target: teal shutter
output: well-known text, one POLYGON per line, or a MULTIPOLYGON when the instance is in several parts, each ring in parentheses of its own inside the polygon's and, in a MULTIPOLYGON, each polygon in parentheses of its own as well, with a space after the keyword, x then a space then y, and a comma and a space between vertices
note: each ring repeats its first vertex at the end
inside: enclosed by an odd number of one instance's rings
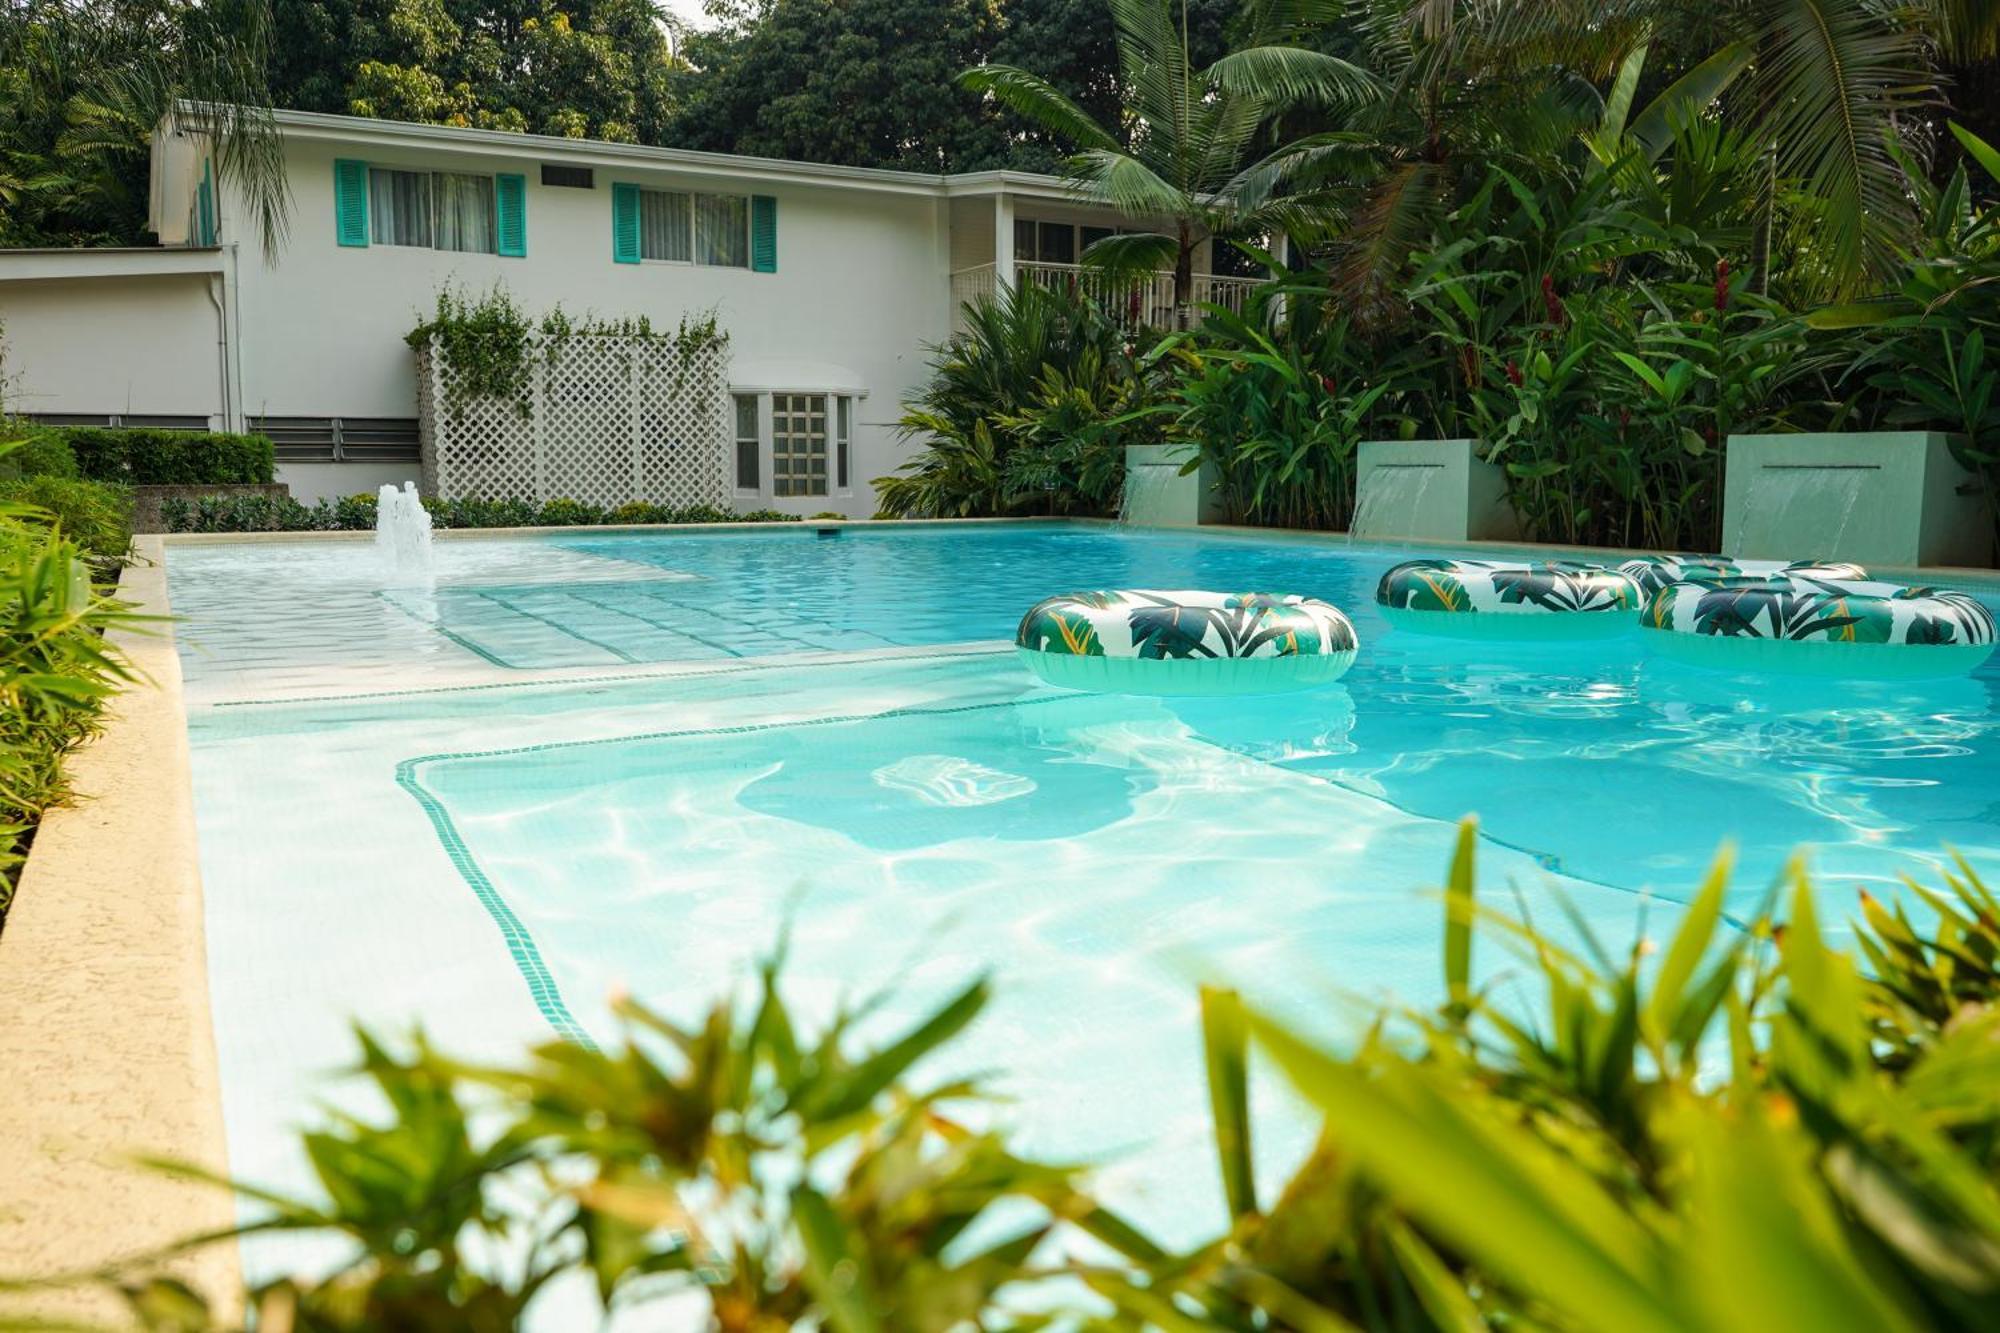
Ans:
POLYGON ((338 158, 334 165, 337 244, 344 247, 367 247, 369 242, 368 170, 366 162, 338 158))
POLYGON ((495 195, 497 254, 503 257, 526 257, 525 176, 518 174, 498 174, 495 178, 495 195))
POLYGON ((613 183, 612 188, 613 220, 613 262, 633 264, 639 263, 641 258, 640 229, 640 188, 633 184, 613 183))
POLYGON ((198 241, 203 246, 215 245, 217 238, 217 221, 212 163, 204 159, 203 168, 203 177, 198 190, 198 241))
POLYGON ((751 196, 751 267, 754 272, 771 273, 776 272, 777 260, 776 221, 776 199, 769 196, 751 196))

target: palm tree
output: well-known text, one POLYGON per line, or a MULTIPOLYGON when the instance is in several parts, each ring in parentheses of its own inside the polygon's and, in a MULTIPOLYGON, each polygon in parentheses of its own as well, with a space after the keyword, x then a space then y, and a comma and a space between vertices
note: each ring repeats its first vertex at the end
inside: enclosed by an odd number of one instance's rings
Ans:
MULTIPOLYGON (((1826 296, 1862 291, 1888 271, 1916 225, 1914 201, 1899 149, 1942 93, 1931 52, 1940 48, 1964 60, 1990 55, 2000 37, 2000 6, 1985 0, 1725 0, 1693 5, 1680 0, 1366 0, 1358 14, 1372 67, 1389 92, 1355 125, 1378 144, 1378 170, 1353 202, 1343 251, 1345 284, 1356 292, 1385 279, 1452 204, 1461 180, 1454 163, 1479 165, 1558 144, 1580 129, 1587 134, 1601 104, 1595 90, 1648 41, 1672 47, 1688 69, 1670 102, 1677 112, 1710 106, 1768 153, 1763 217, 1768 232, 1781 182, 1807 204, 1788 215, 1798 249, 1813 256, 1826 296)), ((1650 124, 1649 156, 1657 157, 1669 120, 1661 115, 1650 124)))
POLYGON ((198 6, 79 7, 59 0, 10 0, 0 32, 0 244, 134 244, 145 230, 149 138, 168 115, 207 139, 220 183, 232 184, 255 220, 267 259, 276 257, 289 227, 290 194, 265 71, 273 35, 267 0, 217 0, 198 6))
POLYGON ((1314 134, 1259 153, 1260 140, 1286 110, 1309 105, 1347 109, 1378 97, 1378 84, 1366 71, 1338 58, 1294 43, 1342 9, 1339 0, 1254 0, 1244 43, 1205 68, 1195 68, 1189 54, 1189 20, 1186 0, 1112 0, 1123 102, 1120 125, 1102 126, 1046 80, 1012 65, 984 65, 964 72, 960 82, 1025 115, 1077 148, 1066 170, 1087 194, 1137 222, 1170 228, 1111 237, 1092 245, 1087 261, 1126 272, 1172 268, 1178 319, 1187 320, 1194 253, 1203 238, 1304 221, 1315 215, 1319 202, 1310 195, 1288 194, 1285 187, 1307 169, 1349 149, 1341 135, 1314 134))

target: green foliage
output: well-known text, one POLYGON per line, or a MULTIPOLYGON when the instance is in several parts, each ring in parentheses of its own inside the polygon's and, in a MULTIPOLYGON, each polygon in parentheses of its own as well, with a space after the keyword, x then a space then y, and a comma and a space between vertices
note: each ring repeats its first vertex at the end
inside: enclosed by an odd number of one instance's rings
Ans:
POLYGON ((272 82, 297 109, 621 142, 666 143, 674 98, 670 82, 678 64, 655 9, 643 0, 573 0, 504 4, 467 0, 346 0, 328 4, 272 0, 273 17, 286 38, 274 53, 272 82))
MULTIPOLYGON (((10 438, 12 449, 0 455, 0 480, 44 477, 72 479, 80 475, 77 460, 64 434, 59 430, 27 428, 10 438)), ((11 434, 7 427, 0 426, 0 438, 11 434)))
POLYGON ((643 340, 669 346, 683 365, 703 350, 729 342, 713 310, 684 314, 675 330, 656 330, 647 316, 613 318, 573 317, 556 304, 535 322, 524 313, 502 283, 475 298, 448 284, 438 291, 433 312, 405 335, 406 344, 420 352, 436 349, 454 369, 446 407, 457 412, 478 398, 514 403, 524 418, 531 412, 530 377, 538 358, 559 357, 564 344, 575 338, 606 337, 643 340))
MULTIPOLYGON (((1356 449, 1362 439, 1378 438, 1387 414, 1380 405, 1392 381, 1367 376, 1347 320, 1323 315, 1328 306, 1309 300, 1282 335, 1266 332, 1256 309, 1248 318, 1216 310, 1172 358, 1171 399, 1159 410, 1169 415, 1176 436, 1189 442, 1198 458, 1215 464, 1221 494, 1232 521, 1305 528, 1344 528, 1354 497, 1356 449)), ((1270 302, 1284 293, 1272 290, 1259 299, 1270 302)))
POLYGON ((117 4, 78 5, 56 0, 11 0, 0 28, 0 246, 132 245, 146 243, 149 145, 157 123, 183 101, 202 104, 217 178, 238 190, 268 258, 276 254, 289 228, 290 195, 275 125, 269 114, 275 87, 266 77, 269 59, 285 35, 273 29, 266 0, 221 0, 197 5, 180 0, 130 0, 117 4))
MULTIPOLYGON (((119 607, 94 589, 89 559, 55 515, 12 497, 0 497, 0 918, 4 916, 27 844, 43 813, 68 797, 62 762, 69 751, 93 733, 103 701, 130 673, 103 640, 104 631, 126 620, 119 607)), ((8 484, 33 496, 53 487, 57 492, 98 491, 95 502, 108 503, 109 488, 44 476, 8 484)))
MULTIPOLYGON (((589 1278, 604 1304, 634 1313, 664 1291, 699 1292, 717 1329, 1160 1328, 1178 1330, 1576 1330, 1580 1333, 1705 1333, 1794 1326, 1833 1330, 1984 1329, 2000 1279, 2000 1110, 1991 1090, 2000 1042, 2000 902, 1964 867, 1938 892, 1910 886, 1929 926, 1866 899, 1855 933, 1867 970, 1827 944, 1813 887, 1795 864, 1780 886, 1785 922, 1728 915, 1729 858, 1720 859, 1660 945, 1616 955, 1585 933, 1574 951, 1528 921, 1482 907, 1475 889, 1476 828, 1465 823, 1443 888, 1442 1004, 1380 1013, 1356 1039, 1330 1047, 1217 987, 1200 992, 1201 1047, 1225 1210, 1213 1240, 1172 1253, 1105 1209, 1079 1171, 1022 1160, 991 1130, 977 1083, 919 1078, 920 1065, 969 1026, 987 999, 978 980, 887 1041, 861 1046, 853 1028, 880 996, 807 1037, 784 1001, 773 961, 749 995, 725 997, 689 1027, 622 998, 617 1046, 552 1041, 516 1068, 467 1067, 415 1040, 403 1054, 363 1032, 360 1069, 379 1093, 380 1118, 343 1117, 305 1136, 317 1197, 299 1200, 241 1187, 262 1231, 341 1236, 356 1256, 328 1277, 279 1279, 249 1294, 259 1324, 316 1330, 513 1328, 535 1294, 567 1273, 589 1278), (1321 1122, 1317 1142, 1276 1189, 1259 1180, 1254 1063, 1263 1058, 1288 1079, 1321 1122)), ((220 1330, 196 1296, 141 1265, 88 1275, 122 1290, 147 1329, 220 1330)))
MULTIPOLYGON (((565 499, 547 501, 474 499, 447 501, 427 499, 424 503, 437 529, 485 529, 548 526, 596 526, 620 524, 680 524, 796 521, 796 516, 767 509, 741 513, 710 505, 666 506, 638 500, 611 508, 565 499)), ((376 496, 361 495, 305 504, 289 497, 246 495, 164 500, 160 509, 168 533, 216 533, 282 531, 368 531, 376 527, 376 496)))
POLYGON ((12 506, 25 506, 37 511, 34 522, 47 522, 78 547, 86 558, 102 566, 114 566, 125 558, 130 546, 133 501, 129 489, 121 485, 45 474, 0 481, 0 511, 12 506))
POLYGON ((1136 356, 1124 333, 1092 300, 1029 284, 966 307, 966 329, 934 352, 930 382, 905 406, 900 432, 925 448, 895 475, 874 480, 884 517, 970 517, 1025 513, 1103 514, 1115 507, 1122 483, 1124 444, 1150 440, 1140 414, 1152 397, 1153 361, 1136 356))
POLYGON ((135 428, 59 427, 48 430, 70 450, 80 475, 88 480, 142 485, 269 484, 275 473, 273 447, 268 437, 256 434, 135 428))

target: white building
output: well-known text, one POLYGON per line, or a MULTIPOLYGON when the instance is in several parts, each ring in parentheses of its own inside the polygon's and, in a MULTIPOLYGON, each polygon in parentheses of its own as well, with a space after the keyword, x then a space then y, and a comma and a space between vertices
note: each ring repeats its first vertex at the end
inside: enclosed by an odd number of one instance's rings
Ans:
MULTIPOLYGON (((279 443, 280 475, 301 499, 360 492, 417 475, 417 358, 403 339, 448 285, 475 295, 501 283, 525 311, 649 318, 659 328, 712 310, 730 338, 731 423, 717 428, 737 506, 868 515, 875 506, 870 480, 894 470, 907 448, 895 434, 903 399, 924 377, 928 347, 945 339, 961 302, 1004 282, 1074 283, 1080 249, 1121 222, 1050 177, 1001 171, 943 177, 294 112, 278 112, 293 201, 291 228, 276 262, 265 262, 259 234, 228 189, 219 190, 201 138, 168 122, 154 138, 151 191, 156 250, 0 251, 0 328, 7 409, 45 419, 265 430, 279 443)), ((1239 303, 1247 280, 1211 276, 1204 245, 1194 298, 1239 303)), ((1163 321, 1172 287, 1165 277, 1131 295, 1125 313, 1163 321)))

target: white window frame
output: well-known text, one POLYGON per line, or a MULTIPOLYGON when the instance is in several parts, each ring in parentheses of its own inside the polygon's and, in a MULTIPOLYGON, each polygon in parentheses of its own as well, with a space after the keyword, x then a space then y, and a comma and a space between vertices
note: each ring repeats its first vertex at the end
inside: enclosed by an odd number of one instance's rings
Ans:
POLYGON ((684 260, 650 258, 644 254, 645 234, 642 220, 640 231, 640 264, 681 268, 711 268, 726 271, 751 271, 751 207, 749 195, 735 192, 647 186, 638 186, 640 218, 644 215, 644 200, 647 195, 677 195, 687 199, 687 252, 690 257, 684 260), (743 217, 742 242, 743 263, 739 265, 707 264, 700 259, 696 244, 697 202, 702 197, 726 198, 741 201, 743 217))
POLYGON ((731 447, 727 462, 734 497, 739 500, 774 500, 801 501, 852 497, 855 485, 854 433, 861 399, 867 395, 850 388, 742 388, 731 388, 731 447), (776 400, 801 397, 825 399, 826 488, 823 492, 782 495, 777 492, 776 400), (750 398, 756 402, 758 485, 750 488, 736 484, 741 475, 737 465, 737 446, 749 438, 736 433, 736 402, 750 398), (844 463, 846 484, 841 484, 844 463))

